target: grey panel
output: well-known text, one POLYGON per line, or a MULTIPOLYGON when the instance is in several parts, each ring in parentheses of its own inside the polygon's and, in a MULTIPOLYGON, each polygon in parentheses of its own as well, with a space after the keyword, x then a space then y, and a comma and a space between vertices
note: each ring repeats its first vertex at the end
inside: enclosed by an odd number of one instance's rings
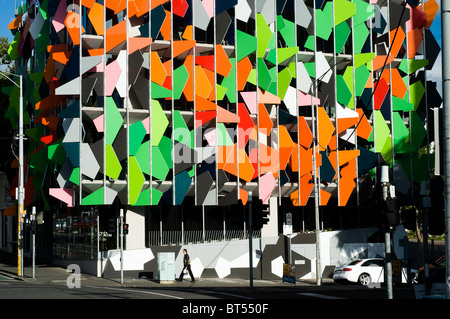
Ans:
POLYGON ((195 27, 196 27, 205 31, 206 31, 210 22, 210 18, 208 14, 201 1, 202 0, 193 0, 193 9, 195 13, 194 22, 195 27))
POLYGON ((209 172, 207 171, 206 171, 202 173, 197 177, 197 205, 202 205, 204 202, 214 182, 209 172))
POLYGON ((310 23, 311 23, 312 17, 304 2, 304 0, 296 0, 295 3, 295 15, 296 23, 300 26, 304 27, 305 29, 309 27, 310 23))

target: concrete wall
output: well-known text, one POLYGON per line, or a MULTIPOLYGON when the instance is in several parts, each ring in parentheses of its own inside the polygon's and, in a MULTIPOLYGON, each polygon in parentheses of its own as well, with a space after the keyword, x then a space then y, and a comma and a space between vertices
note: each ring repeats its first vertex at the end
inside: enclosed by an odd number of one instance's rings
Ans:
MULTIPOLYGON (((183 256, 182 249, 187 249, 191 259, 192 270, 195 277, 214 278, 249 278, 249 245, 248 240, 235 240, 231 241, 184 245, 180 246, 160 246, 142 249, 126 250, 124 257, 124 276, 138 278, 144 275, 148 278, 156 278, 157 270, 157 252, 175 252, 176 256, 175 267, 176 277, 181 272, 183 256)), ((322 232, 320 239, 322 277, 330 277, 335 266, 340 266, 356 258, 366 258, 384 256, 384 243, 368 243, 368 238, 376 234, 378 230, 373 228, 339 231, 322 232)), ((253 274, 255 279, 281 280, 283 263, 287 262, 289 254, 289 243, 286 236, 275 236, 253 239, 253 274)), ((315 271, 316 256, 315 233, 308 234, 293 234, 292 239, 292 263, 296 265, 296 274, 298 279, 312 279, 316 277, 315 271)), ((118 251, 110 251, 103 255, 102 272, 104 277, 116 278, 120 276, 120 262, 118 262, 118 251)), ((393 244, 394 251, 400 259, 403 247, 393 244)), ((399 238, 403 238, 404 232, 400 229, 394 236, 394 243, 399 238)))

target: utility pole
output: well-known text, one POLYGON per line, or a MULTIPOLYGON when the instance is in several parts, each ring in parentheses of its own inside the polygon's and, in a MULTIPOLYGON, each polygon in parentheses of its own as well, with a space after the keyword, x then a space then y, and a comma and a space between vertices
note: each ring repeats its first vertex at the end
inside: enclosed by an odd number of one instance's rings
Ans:
POLYGON ((36 257, 35 248, 35 237, 37 224, 36 217, 36 207, 33 207, 32 210, 31 220, 32 236, 32 278, 35 278, 35 255, 36 257))
POLYGON ((123 235, 123 224, 124 224, 123 220, 124 216, 124 212, 123 209, 120 209, 120 249, 120 272, 121 284, 123 284, 123 235))
POLYGON ((249 263, 249 276, 250 288, 253 288, 253 257, 252 238, 252 192, 250 191, 248 195, 249 213, 249 263))
POLYGON ((450 244, 449 240, 450 232, 450 156, 449 158, 450 147, 450 69, 450 0, 441 0, 441 9, 442 51, 442 76, 443 80, 442 84, 443 88, 443 102, 444 124, 444 154, 445 190, 445 218, 446 266, 446 298, 450 300, 450 244))

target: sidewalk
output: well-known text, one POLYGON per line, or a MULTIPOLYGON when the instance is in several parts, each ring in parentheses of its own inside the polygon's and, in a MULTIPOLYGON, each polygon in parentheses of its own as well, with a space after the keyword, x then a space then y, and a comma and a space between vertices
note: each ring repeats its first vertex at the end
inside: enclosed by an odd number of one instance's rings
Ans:
MULTIPOLYGON (((123 285, 120 281, 120 278, 100 278, 92 275, 81 273, 81 285, 113 287, 113 286, 132 287, 167 288, 190 287, 249 287, 249 279, 227 278, 222 279, 216 278, 197 278, 195 282, 190 282, 189 278, 181 282, 160 282, 156 280, 144 278, 130 278, 124 277, 123 285)), ((23 276, 17 276, 17 257, 11 254, 0 251, 0 276, 22 281, 24 282, 48 285, 67 285, 67 280, 71 274, 64 268, 58 266, 43 264, 37 264, 35 268, 35 279, 32 275, 33 271, 31 261, 26 259, 24 262, 24 271, 23 276)), ((291 287, 309 285, 315 285, 315 279, 298 281, 295 285, 284 283, 280 280, 267 280, 253 279, 253 287, 291 287)), ((322 283, 332 283, 333 281, 329 279, 324 279, 322 283)))

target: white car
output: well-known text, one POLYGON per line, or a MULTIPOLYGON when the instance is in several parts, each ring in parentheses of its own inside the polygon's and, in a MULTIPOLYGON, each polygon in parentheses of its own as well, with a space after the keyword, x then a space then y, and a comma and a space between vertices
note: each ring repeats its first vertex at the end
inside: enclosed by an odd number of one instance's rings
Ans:
MULTIPOLYGON (((359 283, 362 285, 367 286, 371 284, 380 283, 384 283, 384 259, 380 258, 372 258, 368 259, 358 259, 343 267, 337 267, 334 272, 333 279, 336 282, 348 282, 359 283)), ((407 281, 406 269, 402 267, 401 275, 401 279, 402 283, 406 283, 407 281)), ((414 276, 413 269, 412 272, 412 277, 414 276)))

